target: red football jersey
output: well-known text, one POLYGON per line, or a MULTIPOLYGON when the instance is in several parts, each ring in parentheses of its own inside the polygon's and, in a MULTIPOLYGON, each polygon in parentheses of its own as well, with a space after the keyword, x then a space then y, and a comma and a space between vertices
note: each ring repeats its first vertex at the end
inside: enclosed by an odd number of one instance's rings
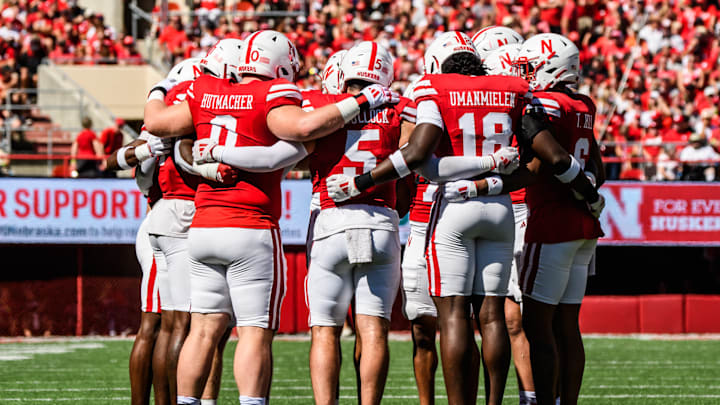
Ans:
POLYGON ((430 214, 433 203, 435 192, 439 189, 437 185, 431 183, 424 178, 414 173, 414 184, 415 188, 414 192, 414 196, 411 202, 409 210, 409 220, 414 222, 425 223, 429 223, 430 214))
MULTIPOLYGON (((301 90, 301 94, 303 98, 302 107, 304 111, 311 111, 318 107, 334 102, 335 98, 334 96, 327 97, 321 90, 313 89, 301 90)), ((314 194, 320 192, 320 178, 317 171, 311 172, 312 192, 314 194)))
MULTIPOLYGON (((342 129, 317 141, 313 155, 310 161, 310 170, 319 180, 319 189, 322 209, 332 208, 349 204, 363 204, 395 208, 396 199, 395 182, 390 182, 372 187, 356 197, 337 204, 328 195, 325 181, 327 177, 334 174, 359 175, 369 171, 398 149, 401 132, 401 124, 403 120, 415 121, 415 104, 407 98, 401 98, 400 102, 392 106, 362 112, 342 129)), ((323 95, 326 100, 338 101, 350 95, 323 95)), ((321 105, 313 104, 319 96, 307 98, 314 109, 321 105)))
MULTIPOLYGON (((557 243, 583 239, 594 239, 603 235, 599 221, 590 214, 585 202, 575 199, 569 186, 559 181, 547 167, 541 169, 538 180, 527 188, 526 198, 529 210, 528 224, 525 238, 526 242, 557 243)), ((533 104, 542 106, 552 125, 552 132, 556 140, 584 166, 590 158, 590 147, 594 139, 593 127, 595 118, 596 107, 589 97, 577 94, 572 95, 562 92, 537 92, 533 104)))
MULTIPOLYGON (((205 75, 196 79, 186 92, 198 139, 210 138, 220 145, 233 146, 270 146, 279 140, 268 130, 266 115, 274 108, 285 105, 301 105, 301 94, 295 85, 283 79, 256 81, 245 84, 233 84, 228 81, 205 75)), ((225 185, 203 180, 198 187, 195 200, 196 211, 192 227, 223 227, 268 228, 277 227, 277 222, 281 214, 281 183, 283 168, 269 173, 256 173, 242 172, 239 181, 234 185, 225 185)))
MULTIPOLYGON (((194 200, 197 187, 201 177, 187 173, 175 165, 174 160, 174 154, 172 152, 160 158, 159 162, 158 177, 158 183, 162 192, 163 197, 167 199, 175 199, 194 200)), ((165 99, 167 105, 179 104, 186 99, 186 92, 192 81, 186 81, 177 85, 168 92, 165 99)))
POLYGON ((434 152, 438 156, 482 156, 491 154, 504 146, 510 146, 512 136, 520 127, 523 108, 530 100, 531 95, 527 82, 520 78, 505 76, 468 76, 456 74, 430 74, 424 76, 417 84, 413 94, 417 104, 427 100, 436 102, 446 129, 446 141, 450 148, 440 148, 434 152))

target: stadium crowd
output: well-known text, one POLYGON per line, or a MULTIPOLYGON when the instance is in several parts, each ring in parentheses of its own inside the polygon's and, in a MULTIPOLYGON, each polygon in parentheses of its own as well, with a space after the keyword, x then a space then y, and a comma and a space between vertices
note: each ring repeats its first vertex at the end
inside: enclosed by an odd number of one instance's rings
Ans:
POLYGON ((584 79, 578 90, 593 97, 598 107, 596 130, 606 159, 609 179, 649 180, 713 180, 715 170, 705 170, 720 160, 720 119, 717 108, 720 97, 720 72, 718 68, 720 23, 718 17, 720 10, 716 1, 693 0, 673 1, 640 1, 556 0, 528 1, 498 0, 464 1, 346 1, 309 1, 307 18, 271 18, 220 12, 236 10, 299 10, 302 2, 274 2, 194 1, 194 18, 189 20, 176 16, 158 36, 176 62, 188 57, 204 55, 217 39, 231 37, 243 38, 255 30, 271 28, 285 33, 296 44, 304 62, 299 84, 303 87, 319 87, 318 74, 332 52, 350 47, 358 40, 375 40, 389 48, 395 57, 395 85, 400 90, 421 71, 424 50, 439 31, 461 30, 471 34, 488 25, 510 26, 527 37, 540 32, 562 33, 580 47, 584 79), (683 165, 682 159, 706 161, 700 168, 683 165), (700 153, 680 153, 684 149, 701 149, 700 153))
MULTIPOLYGON (((598 106, 597 133, 606 160, 609 179, 649 180, 714 180, 720 148, 720 119, 717 108, 720 97, 718 58, 720 54, 720 9, 716 1, 693 0, 675 1, 617 1, 573 0, 565 2, 550 0, 536 2, 504 0, 461 1, 449 0, 437 2, 404 0, 396 1, 253 1, 193 0, 191 18, 173 15, 166 26, 157 25, 154 34, 167 53, 169 62, 173 64, 188 57, 203 56, 218 39, 231 37, 242 38, 255 30, 271 28, 285 33, 296 44, 304 62, 299 81, 300 86, 319 88, 318 74, 333 51, 350 48, 355 41, 373 39, 388 47, 395 58, 396 85, 400 91, 422 70, 422 57, 429 42, 441 31, 458 30, 474 33, 481 27, 495 25, 509 26, 527 36, 540 32, 556 32, 571 38, 581 50, 583 80, 580 91, 593 97, 598 106), (298 11, 307 10, 307 17, 260 17, 236 12, 298 11), (688 159, 706 162, 698 165, 683 165, 688 159)), ((38 65, 47 57, 58 63, 92 64, 143 63, 133 38, 105 24, 103 15, 79 7, 74 0, 8 0, 0 8, 0 98, 5 101, 8 89, 36 88, 38 65)), ((32 110, 2 111, 0 124, 15 127, 31 124, 35 117, 32 110)), ((26 93, 12 93, 11 104, 28 103, 26 93)))

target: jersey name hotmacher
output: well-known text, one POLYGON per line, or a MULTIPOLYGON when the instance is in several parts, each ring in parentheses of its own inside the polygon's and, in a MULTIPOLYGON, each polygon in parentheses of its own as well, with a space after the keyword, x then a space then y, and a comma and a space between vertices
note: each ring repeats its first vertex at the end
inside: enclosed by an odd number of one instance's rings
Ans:
POLYGON ((207 109, 228 110, 234 109, 237 110, 249 110, 253 109, 252 102, 253 104, 253 95, 236 95, 214 94, 205 93, 201 103, 201 108, 207 109))
POLYGON ((477 91, 449 91, 449 101, 451 106, 471 106, 469 107, 478 106, 515 107, 515 101, 516 93, 512 92, 494 91, 477 91))

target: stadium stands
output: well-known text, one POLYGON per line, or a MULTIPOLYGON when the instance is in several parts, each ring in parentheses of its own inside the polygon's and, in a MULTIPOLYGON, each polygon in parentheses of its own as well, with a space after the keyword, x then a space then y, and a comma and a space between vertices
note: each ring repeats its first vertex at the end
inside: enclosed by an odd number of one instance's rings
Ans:
MULTIPOLYGON (((332 0, 327 2, 309 1, 307 18, 246 17, 228 13, 239 9, 258 13, 273 10, 293 10, 302 7, 301 2, 194 1, 194 11, 183 19, 175 14, 169 27, 158 34, 170 53, 177 59, 204 54, 217 38, 242 37, 257 29, 272 28, 286 33, 296 44, 305 61, 300 82, 304 87, 320 87, 316 75, 333 51, 350 47, 354 41, 373 39, 389 47, 396 57, 395 68, 396 86, 404 87, 409 79, 420 72, 422 56, 427 45, 437 32, 447 30, 474 32, 487 25, 507 25, 523 33, 526 37, 541 32, 559 32, 571 38, 580 48, 584 79, 578 90, 593 97, 598 107, 596 131, 608 164, 608 179, 649 180, 681 180, 679 155, 693 133, 701 134, 716 150, 720 150, 720 118, 717 113, 720 91, 718 60, 720 53, 718 7, 703 1, 676 2, 668 1, 537 1, 467 1, 449 0, 431 3, 415 1, 358 1, 351 4, 332 0)), ((707 165, 717 165, 717 157, 712 157, 707 165)))

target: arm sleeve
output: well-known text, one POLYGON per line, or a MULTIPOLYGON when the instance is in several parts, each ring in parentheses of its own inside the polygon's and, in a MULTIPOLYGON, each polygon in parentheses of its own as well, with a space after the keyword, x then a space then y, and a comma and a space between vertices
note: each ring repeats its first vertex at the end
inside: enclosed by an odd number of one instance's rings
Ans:
POLYGON ((491 156, 474 157, 472 156, 452 156, 440 158, 434 156, 415 170, 419 174, 423 177, 435 183, 441 183, 474 177, 492 170, 494 162, 491 156))
POLYGON ((221 161, 226 164, 250 172, 268 172, 273 171, 293 165, 306 157, 308 153, 304 146, 299 142, 279 141, 269 147, 256 146, 244 147, 227 147, 222 151, 221 161))

